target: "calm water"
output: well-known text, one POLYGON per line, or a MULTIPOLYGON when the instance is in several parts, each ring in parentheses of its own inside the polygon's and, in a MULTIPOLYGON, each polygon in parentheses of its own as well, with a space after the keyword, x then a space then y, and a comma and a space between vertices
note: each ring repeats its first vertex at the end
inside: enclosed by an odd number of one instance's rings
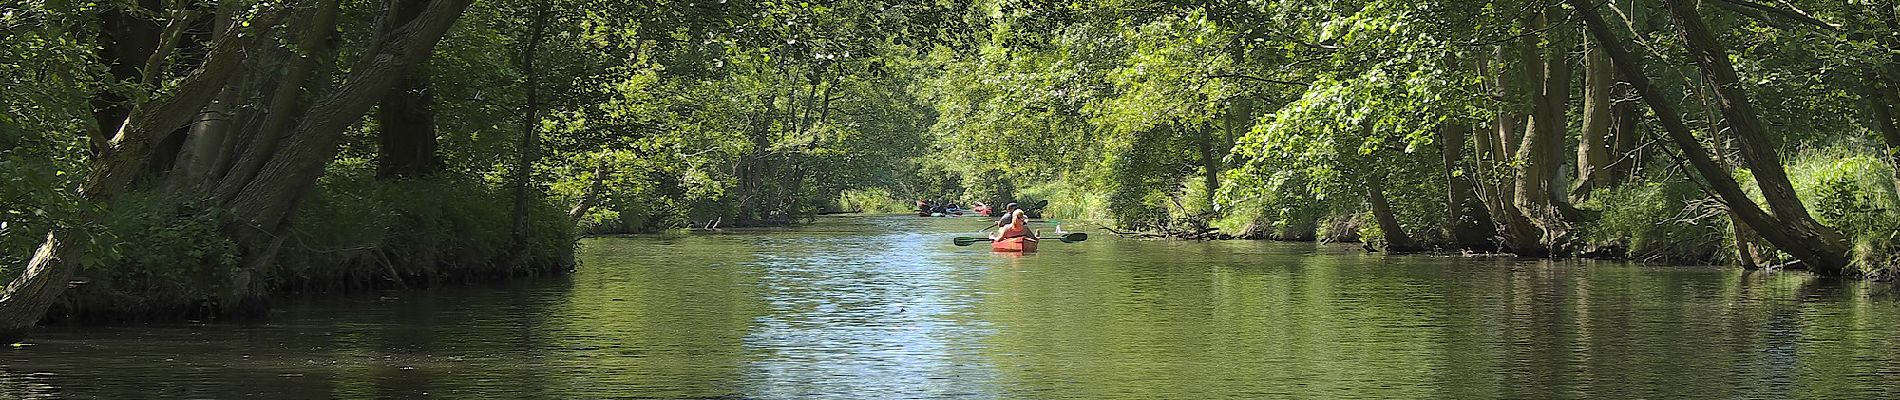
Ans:
POLYGON ((1800 274, 1746 275, 1735 269, 1364 254, 1346 246, 1250 242, 1123 241, 1100 235, 1082 244, 1047 243, 1038 254, 1016 256, 948 243, 987 222, 976 218, 840 217, 790 231, 591 239, 583 243, 581 270, 571 277, 495 286, 294 301, 265 326, 175 325, 47 329, 22 348, 0 349, 0 398, 337 397, 554 398, 1603 398, 1900 398, 1900 303, 1889 284, 1819 281, 1800 274))

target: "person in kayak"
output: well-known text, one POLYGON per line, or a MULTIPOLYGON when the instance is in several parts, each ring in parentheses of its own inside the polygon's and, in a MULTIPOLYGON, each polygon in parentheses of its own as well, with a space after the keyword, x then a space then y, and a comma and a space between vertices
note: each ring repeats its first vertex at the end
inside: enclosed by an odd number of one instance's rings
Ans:
POLYGON ((1037 240, 1036 234, 1027 227, 1028 222, 1025 214, 1022 210, 1014 209, 1005 216, 1007 222, 1001 224, 1001 226, 990 238, 996 241, 1019 237, 1026 237, 1032 241, 1037 240))
POLYGON ((1021 211, 1018 204, 1010 201, 1003 209, 998 220, 992 227, 1000 227, 1009 224, 1013 218, 1012 214, 1018 211, 1021 211))

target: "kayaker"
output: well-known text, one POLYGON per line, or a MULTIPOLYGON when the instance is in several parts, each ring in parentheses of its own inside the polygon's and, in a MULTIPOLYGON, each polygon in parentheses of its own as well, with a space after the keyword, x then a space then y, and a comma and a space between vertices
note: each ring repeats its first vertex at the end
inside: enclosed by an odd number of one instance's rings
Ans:
POLYGON ((1000 223, 1001 227, 990 237, 994 240, 1000 240, 1018 237, 1028 237, 1030 241, 1036 240, 1035 233, 1028 228, 1028 222, 1025 213, 1019 209, 1013 209, 1005 216, 1005 222, 1000 223))
POLYGON ((1020 210, 1019 205, 1014 202, 1010 202, 1005 207, 1000 215, 999 220, 991 227, 998 227, 1006 225, 1010 223, 1012 219, 1012 214, 1020 210))

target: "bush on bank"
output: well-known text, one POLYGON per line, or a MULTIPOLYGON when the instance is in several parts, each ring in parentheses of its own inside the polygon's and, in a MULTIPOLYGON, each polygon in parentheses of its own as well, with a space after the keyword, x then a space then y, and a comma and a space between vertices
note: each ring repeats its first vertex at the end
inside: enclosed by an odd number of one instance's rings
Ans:
MULTIPOLYGON (((574 236, 562 206, 551 201, 537 202, 533 208, 528 242, 522 252, 512 251, 512 193, 506 188, 476 178, 447 173, 423 178, 379 182, 368 168, 338 168, 325 177, 302 206, 266 278, 273 293, 336 292, 405 288, 562 272, 573 264, 574 236)), ((94 235, 99 246, 47 318, 89 320, 166 320, 216 317, 221 303, 233 301, 239 264, 236 246, 218 230, 221 212, 197 202, 145 191, 118 197, 94 235)), ((9 242, 8 254, 23 250, 9 242)))

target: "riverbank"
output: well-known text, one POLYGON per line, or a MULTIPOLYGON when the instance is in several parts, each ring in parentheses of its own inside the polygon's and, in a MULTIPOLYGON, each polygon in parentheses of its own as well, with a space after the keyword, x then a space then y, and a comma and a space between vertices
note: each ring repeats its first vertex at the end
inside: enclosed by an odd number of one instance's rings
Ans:
POLYGON ((766 231, 585 238, 576 256, 584 268, 567 277, 361 296, 300 296, 284 301, 272 325, 164 324, 44 329, 8 354, 0 396, 80 398, 366 398, 984 398, 1076 397, 1106 399, 1287 397, 1396 399, 1585 397, 1892 398, 1900 394, 1883 373, 1899 366, 1900 305, 1890 288, 1872 283, 1696 266, 1652 266, 1597 261, 1396 256, 1339 246, 1271 242, 1122 240, 1105 235, 1079 243, 1047 243, 1034 255, 1008 255, 949 243, 979 221, 894 215, 821 217, 810 225, 766 231))
MULTIPOLYGON (((365 170, 327 175, 295 217, 274 260, 264 271, 267 297, 317 293, 351 293, 502 281, 519 277, 565 274, 573 269, 576 238, 561 206, 551 198, 537 203, 531 211, 530 228, 520 248, 513 244, 508 190, 473 178, 448 175, 383 182, 365 170)), ((117 198, 95 234, 98 258, 79 271, 43 320, 48 322, 209 321, 227 318, 238 304, 240 267, 237 246, 217 228, 222 214, 199 203, 154 192, 138 192, 117 198)))

